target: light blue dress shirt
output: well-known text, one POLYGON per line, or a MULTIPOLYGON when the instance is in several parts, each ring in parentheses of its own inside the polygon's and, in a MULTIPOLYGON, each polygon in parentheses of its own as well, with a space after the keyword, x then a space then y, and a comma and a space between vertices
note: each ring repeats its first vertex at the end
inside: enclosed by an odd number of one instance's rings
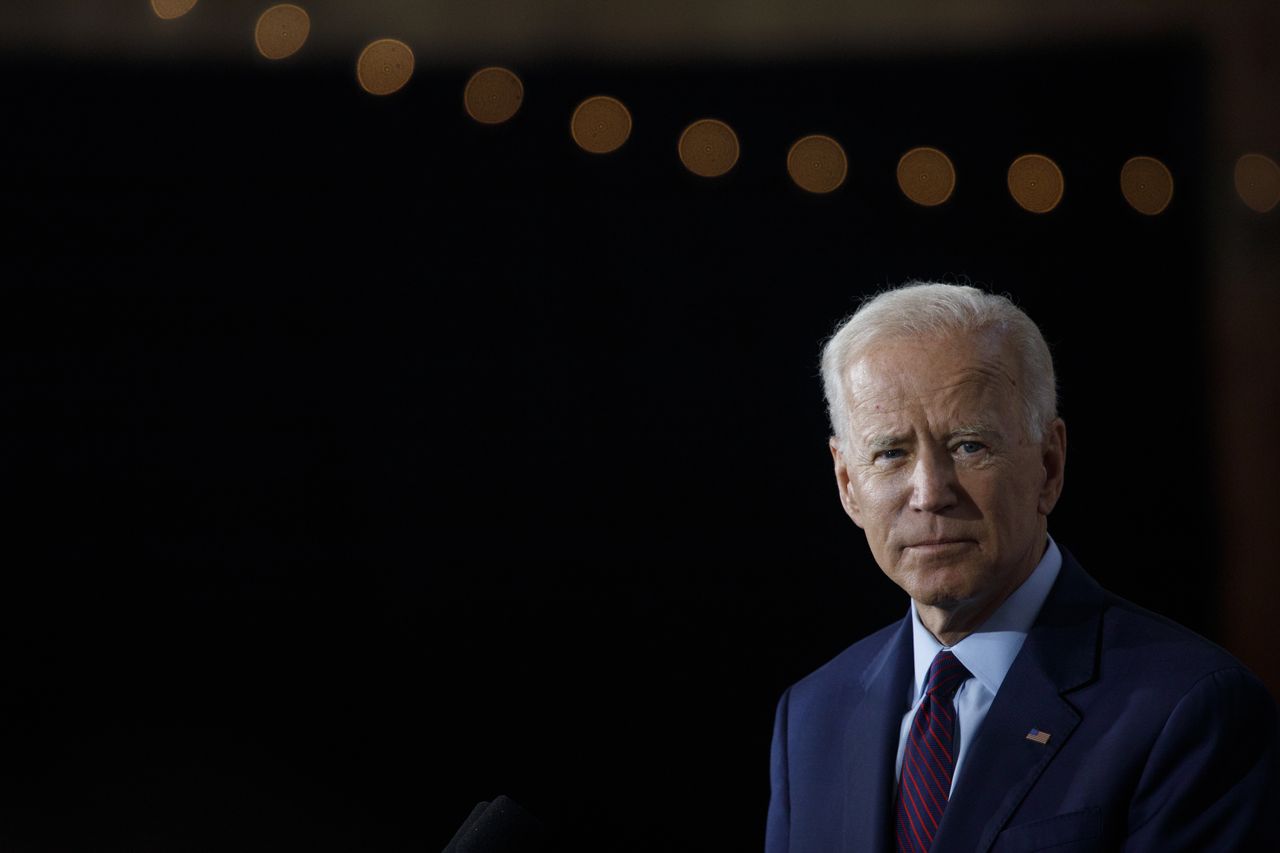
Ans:
POLYGON ((911 604, 915 675, 910 709, 902 721, 897 755, 896 774, 900 778, 904 751, 912 722, 924 697, 925 680, 931 663, 938 652, 947 649, 974 675, 962 683, 953 699, 956 712, 955 742, 959 744, 952 779, 952 792, 960 775, 969 746, 973 742, 1002 683, 1059 573, 1062 563, 1061 553, 1050 535, 1047 548, 1034 571, 979 628, 951 647, 943 647, 921 622, 913 600, 911 604))

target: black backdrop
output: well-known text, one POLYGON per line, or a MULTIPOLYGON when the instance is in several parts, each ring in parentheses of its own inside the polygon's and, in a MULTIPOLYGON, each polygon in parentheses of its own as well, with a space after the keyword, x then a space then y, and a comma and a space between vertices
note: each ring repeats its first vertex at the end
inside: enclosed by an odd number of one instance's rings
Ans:
POLYGON ((772 709, 782 689, 856 639, 903 614, 905 599, 879 572, 835 497, 816 362, 820 341, 869 291, 916 277, 970 282, 1010 293, 1040 322, 1057 357, 1070 441, 1067 487, 1050 529, 1105 585, 1214 637, 1212 445, 1205 408, 1206 208, 1224 192, 1206 155, 1205 61, 1195 44, 1119 42, 996 55, 895 58, 829 57, 800 64, 525 65, 525 106, 509 124, 484 128, 464 116, 460 92, 472 68, 420 66, 408 88, 385 99, 361 93, 347 61, 201 63, 178 55, 144 64, 13 56, 2 65, 3 475, 9 500, 0 623, 4 641, 0 777, 7 850, 439 849, 475 801, 509 793, 574 842, 590 849, 756 849, 762 841, 772 709), (674 148, 681 128, 704 115, 727 120, 742 139, 742 160, 729 176, 708 182, 682 170, 674 148), (827 197, 793 187, 783 167, 790 142, 812 131, 837 137, 851 158, 848 184, 827 197), (613 156, 586 155, 567 135, 573 105, 597 92, 620 97, 636 117, 633 138, 613 156), (911 205, 893 182, 897 157, 920 143, 946 150, 960 175, 953 200, 937 210, 911 205), (1067 177, 1062 206, 1044 217, 1022 212, 1004 189, 1008 162, 1029 150, 1055 157, 1067 177), (1135 153, 1162 158, 1178 181, 1171 209, 1151 219, 1130 210, 1119 194, 1118 168, 1135 153))

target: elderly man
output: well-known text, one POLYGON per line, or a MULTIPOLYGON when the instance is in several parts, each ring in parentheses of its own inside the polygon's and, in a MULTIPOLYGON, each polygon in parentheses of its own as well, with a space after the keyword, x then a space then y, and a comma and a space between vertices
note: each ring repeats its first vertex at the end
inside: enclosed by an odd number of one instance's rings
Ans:
POLYGON ((766 853, 906 851, 1280 850, 1276 712, 1268 691, 1235 658, 1192 632, 1101 589, 1047 532, 1047 518, 1063 490, 1066 427, 1057 414, 1053 362, 1037 326, 1009 300, 968 287, 920 283, 885 292, 867 302, 828 340, 821 368, 834 435, 829 442, 843 510, 864 531, 876 563, 912 599, 907 617, 867 637, 788 689, 779 702, 773 739, 766 853))

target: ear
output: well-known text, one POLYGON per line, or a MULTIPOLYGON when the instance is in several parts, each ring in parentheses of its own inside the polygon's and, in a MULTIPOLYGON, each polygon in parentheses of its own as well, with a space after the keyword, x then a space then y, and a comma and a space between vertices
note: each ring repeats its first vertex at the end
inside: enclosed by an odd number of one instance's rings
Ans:
POLYGON ((848 466, 835 437, 829 438, 829 446, 833 459, 834 471, 838 486, 841 503, 846 513, 859 528, 863 527, 860 520, 861 516, 854 487, 851 480, 848 466))
POLYGON ((1047 516, 1055 506, 1063 488, 1066 450, 1066 433, 1065 422, 1060 418, 1056 418, 1046 429, 1046 433, 1041 446, 1041 457, 1045 478, 1039 494, 1038 511, 1043 515, 1047 516))

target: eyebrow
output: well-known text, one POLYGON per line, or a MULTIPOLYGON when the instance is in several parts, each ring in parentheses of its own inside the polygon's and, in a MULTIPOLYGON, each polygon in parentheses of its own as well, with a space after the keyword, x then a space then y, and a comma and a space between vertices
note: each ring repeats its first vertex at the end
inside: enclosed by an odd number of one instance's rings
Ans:
MULTIPOLYGON (((971 423, 952 429, 944 436, 944 440, 949 441, 964 435, 993 436, 1000 436, 999 430, 983 423, 971 423)), ((889 449, 908 442, 911 437, 907 434, 883 434, 873 436, 868 440, 867 444, 870 449, 877 450, 889 449)))

